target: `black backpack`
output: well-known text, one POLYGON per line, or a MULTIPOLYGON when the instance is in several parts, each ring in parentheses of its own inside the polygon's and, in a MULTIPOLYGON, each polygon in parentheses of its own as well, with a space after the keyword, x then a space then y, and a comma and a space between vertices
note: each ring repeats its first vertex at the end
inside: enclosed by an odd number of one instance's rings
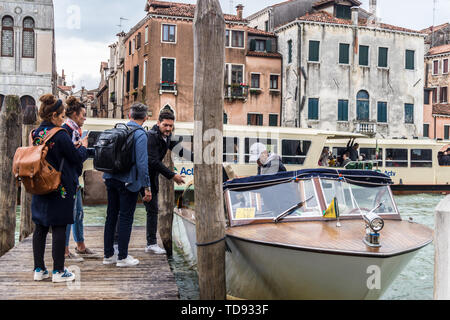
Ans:
POLYGON ((112 174, 124 173, 130 171, 134 163, 133 159, 134 149, 134 133, 138 130, 144 130, 141 128, 130 128, 124 124, 118 124, 112 129, 106 130, 100 134, 95 145, 94 168, 99 171, 112 174))

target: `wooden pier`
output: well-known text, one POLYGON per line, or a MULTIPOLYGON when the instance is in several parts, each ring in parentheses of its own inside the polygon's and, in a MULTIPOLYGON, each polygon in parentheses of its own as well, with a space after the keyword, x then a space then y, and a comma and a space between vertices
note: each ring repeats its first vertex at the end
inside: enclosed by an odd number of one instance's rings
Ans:
MULTIPOLYGON (((179 299, 179 294, 175 279, 165 255, 155 255, 144 252, 146 242, 145 227, 134 227, 132 233, 129 248, 129 254, 141 261, 137 267, 119 268, 114 265, 103 265, 103 227, 84 227, 86 245, 100 255, 98 259, 86 259, 82 262, 78 263, 67 261, 65 265, 76 272, 79 270, 79 280, 69 283, 52 283, 51 278, 38 282, 33 280, 33 266, 32 236, 27 238, 0 258, 0 300, 85 300, 172 300, 179 299)), ((51 273, 53 262, 51 256, 51 234, 48 235, 45 257, 46 266, 51 273)), ((70 250, 74 250, 74 244, 71 238, 70 250)), ((158 239, 160 246, 162 241, 158 239)))

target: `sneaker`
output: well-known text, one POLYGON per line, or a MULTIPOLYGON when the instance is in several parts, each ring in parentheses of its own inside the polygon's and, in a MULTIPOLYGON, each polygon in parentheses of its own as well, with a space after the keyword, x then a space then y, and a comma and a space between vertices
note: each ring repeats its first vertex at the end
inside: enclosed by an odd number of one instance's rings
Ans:
POLYGON ((66 257, 65 255, 65 259, 66 261, 75 262, 83 262, 84 260, 83 258, 78 255, 74 253, 69 252, 69 253, 66 257))
POLYGON ((75 280, 75 274, 72 273, 65 269, 64 272, 59 272, 55 270, 53 272, 52 278, 52 282, 56 283, 72 281, 75 280))
POLYGON ((115 253, 114 255, 108 258, 105 257, 103 260, 103 264, 106 265, 114 264, 117 263, 118 257, 117 253, 116 255, 115 253))
POLYGON ((154 245, 150 245, 145 248, 145 252, 147 253, 162 254, 166 254, 166 250, 160 247, 156 244, 154 245))
POLYGON ((34 272, 34 280, 37 281, 41 281, 50 277, 48 270, 44 270, 40 268, 36 268, 34 272))
POLYGON ((135 266, 139 264, 139 260, 132 257, 133 256, 128 255, 127 258, 121 260, 117 260, 117 262, 116 266, 119 267, 128 267, 135 266))

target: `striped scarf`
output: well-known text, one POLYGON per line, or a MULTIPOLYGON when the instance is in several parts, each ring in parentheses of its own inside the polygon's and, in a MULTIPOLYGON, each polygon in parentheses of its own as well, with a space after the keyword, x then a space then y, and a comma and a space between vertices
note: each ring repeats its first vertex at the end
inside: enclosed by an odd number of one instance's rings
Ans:
POLYGON ((72 138, 72 142, 75 143, 81 140, 82 132, 81 128, 71 119, 69 118, 68 117, 65 123, 68 126, 73 130, 72 138))

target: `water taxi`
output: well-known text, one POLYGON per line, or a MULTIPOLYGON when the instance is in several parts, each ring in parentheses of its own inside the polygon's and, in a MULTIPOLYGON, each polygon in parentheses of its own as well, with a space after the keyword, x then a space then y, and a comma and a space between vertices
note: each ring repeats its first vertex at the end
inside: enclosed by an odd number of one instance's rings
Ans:
MULTIPOLYGON (((376 299, 380 297, 418 251, 432 241, 432 230, 427 227, 402 218, 395 203, 390 187, 392 180, 383 173, 365 170, 323 169, 307 169, 297 171, 235 179, 224 184, 224 197, 226 212, 226 273, 227 293, 232 296, 247 299, 376 299)), ((187 187, 179 201, 174 217, 173 235, 176 242, 195 264, 196 258, 196 238, 194 189, 192 185, 187 187)))

